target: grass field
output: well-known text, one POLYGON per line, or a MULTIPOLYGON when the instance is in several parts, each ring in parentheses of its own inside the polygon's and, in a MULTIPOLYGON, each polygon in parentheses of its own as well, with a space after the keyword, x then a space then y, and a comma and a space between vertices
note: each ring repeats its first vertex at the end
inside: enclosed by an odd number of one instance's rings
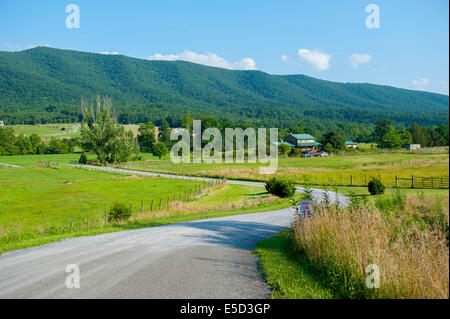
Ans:
POLYGON ((57 137, 72 137, 80 135, 79 124, 77 123, 72 123, 70 124, 48 124, 26 125, 12 125, 16 134, 23 134, 28 136, 34 133, 38 135, 42 138, 57 137), (77 130, 74 132, 75 128, 77 130))
POLYGON ((194 192, 197 186, 206 189, 208 185, 203 182, 186 180, 136 176, 117 174, 73 168, 62 165, 58 168, 41 167, 40 161, 52 160, 62 164, 79 157, 76 153, 67 155, 19 156, 0 157, 0 161, 24 166, 20 168, 0 167, 0 252, 39 244, 66 237, 135 228, 223 215, 247 213, 282 208, 289 206, 287 201, 270 196, 261 188, 236 185, 227 185, 207 191, 206 195, 194 200, 185 200, 185 196, 189 197, 190 191, 194 192), (105 222, 105 210, 109 209, 115 200, 132 205, 134 214, 129 222, 119 225, 112 225, 105 222), (170 199, 171 205, 167 208, 167 200, 170 199), (141 215, 141 204, 145 209, 141 215), (161 199, 162 209, 158 210, 161 199), (150 209, 153 200, 153 210, 150 209))
MULTIPOLYGON (((364 185, 373 177, 380 178, 386 186, 391 187, 395 186, 395 176, 409 178, 413 175, 426 177, 433 176, 449 176, 449 153, 432 154, 410 153, 400 152, 385 154, 366 154, 339 156, 333 156, 321 158, 279 158, 277 175, 289 177, 300 184, 304 183, 305 177, 310 179, 313 185, 349 185, 360 186, 364 185)), ((167 156, 162 161, 146 160, 127 163, 126 167, 149 171, 204 176, 224 176, 231 179, 266 180, 267 176, 259 173, 259 164, 248 163, 238 164, 208 164, 204 163, 198 164, 173 164, 167 156)))
MULTIPOLYGON (((38 135, 42 138, 61 137, 73 137, 80 136, 80 127, 79 123, 72 123, 66 124, 57 123, 53 124, 47 124, 25 125, 11 125, 15 132, 15 134, 23 134, 28 136, 34 133, 38 135)), ((133 131, 134 134, 137 134, 139 125, 135 124, 128 124, 124 125, 125 129, 133 131)))

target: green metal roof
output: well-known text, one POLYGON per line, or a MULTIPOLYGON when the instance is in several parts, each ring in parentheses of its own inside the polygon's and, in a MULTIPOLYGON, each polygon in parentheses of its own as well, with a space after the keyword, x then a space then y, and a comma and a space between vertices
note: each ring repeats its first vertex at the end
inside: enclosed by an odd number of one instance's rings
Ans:
POLYGON ((274 142, 275 145, 285 144, 286 145, 293 147, 294 145, 288 142, 274 142))
POLYGON ((358 144, 352 141, 345 141, 345 145, 355 145, 358 144))
POLYGON ((321 146, 322 144, 318 142, 306 142, 302 143, 297 143, 297 146, 321 146))
POLYGON ((297 139, 300 140, 305 140, 314 139, 316 138, 308 134, 290 134, 293 136, 297 139))

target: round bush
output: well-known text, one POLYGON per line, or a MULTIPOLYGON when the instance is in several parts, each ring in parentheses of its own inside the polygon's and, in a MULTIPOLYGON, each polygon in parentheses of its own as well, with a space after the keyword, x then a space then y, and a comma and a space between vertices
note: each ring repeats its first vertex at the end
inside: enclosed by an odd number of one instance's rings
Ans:
POLYGON ((369 191, 371 195, 375 195, 382 194, 384 193, 385 187, 379 179, 372 178, 369 182, 368 185, 368 191, 369 191))
POLYGON ((269 180, 266 184, 265 187, 268 192, 279 197, 284 198, 293 196, 296 190, 295 187, 294 182, 286 178, 271 177, 269 180))
POLYGON ((128 220, 131 215, 131 211, 129 206, 123 203, 117 202, 115 203, 114 203, 111 209, 108 214, 108 221, 124 221, 128 220))

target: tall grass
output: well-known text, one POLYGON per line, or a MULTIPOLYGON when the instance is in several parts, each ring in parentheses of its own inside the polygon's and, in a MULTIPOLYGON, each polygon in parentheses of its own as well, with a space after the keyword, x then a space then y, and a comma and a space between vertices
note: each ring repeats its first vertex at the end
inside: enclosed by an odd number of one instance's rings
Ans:
POLYGON ((361 205, 354 205, 344 209, 324 205, 317 208, 313 219, 302 220, 298 218, 293 226, 293 241, 297 250, 304 254, 316 265, 318 270, 334 290, 344 297, 357 298, 449 298, 449 262, 448 229, 449 214, 448 197, 439 199, 434 198, 424 199, 403 199, 397 194, 389 199, 399 204, 398 208, 388 205, 371 206, 365 203, 361 205), (380 270, 380 288, 366 288, 366 267, 371 264, 376 264, 380 270))

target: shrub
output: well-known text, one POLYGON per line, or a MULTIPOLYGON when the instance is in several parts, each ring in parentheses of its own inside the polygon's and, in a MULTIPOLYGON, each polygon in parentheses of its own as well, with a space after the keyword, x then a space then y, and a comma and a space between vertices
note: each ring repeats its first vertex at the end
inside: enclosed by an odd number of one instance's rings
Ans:
POLYGON ((293 181, 286 178, 273 177, 269 179, 270 180, 266 183, 265 187, 268 192, 282 198, 290 197, 294 195, 296 190, 295 185, 293 181))
POLYGON ((85 152, 83 152, 80 157, 78 162, 80 162, 78 163, 84 165, 88 163, 88 160, 86 155, 85 152))
POLYGON ((384 193, 385 187, 379 179, 372 178, 369 182, 368 185, 368 191, 369 191, 371 195, 375 195, 382 194, 384 193))
POLYGON ((331 144, 330 143, 326 143, 322 149, 324 152, 331 153, 333 150, 333 148, 331 144))
POLYGON ((124 221, 128 220, 131 216, 131 212, 130 207, 128 207, 125 203, 115 202, 112 207, 108 214, 108 220, 109 222, 114 221, 124 221))

